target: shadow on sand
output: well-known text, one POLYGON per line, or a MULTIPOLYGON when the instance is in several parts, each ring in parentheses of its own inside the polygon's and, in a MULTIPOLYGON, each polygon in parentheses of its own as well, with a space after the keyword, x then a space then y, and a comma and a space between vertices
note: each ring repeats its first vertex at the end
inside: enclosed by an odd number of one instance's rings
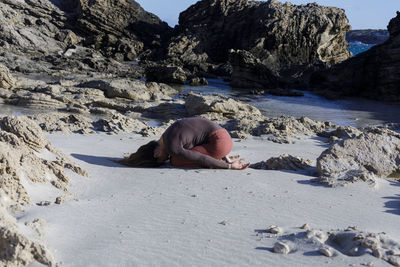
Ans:
POLYGON ((126 168, 128 167, 123 165, 121 164, 117 162, 121 160, 124 158, 119 158, 103 157, 90 155, 76 154, 71 154, 71 156, 77 159, 85 162, 89 164, 107 167, 119 167, 126 168))
POLYGON ((398 195, 390 197, 384 197, 384 199, 387 199, 390 200, 385 203, 385 208, 388 209, 384 212, 391 213, 396 215, 400 215, 400 194, 398 194, 398 195))

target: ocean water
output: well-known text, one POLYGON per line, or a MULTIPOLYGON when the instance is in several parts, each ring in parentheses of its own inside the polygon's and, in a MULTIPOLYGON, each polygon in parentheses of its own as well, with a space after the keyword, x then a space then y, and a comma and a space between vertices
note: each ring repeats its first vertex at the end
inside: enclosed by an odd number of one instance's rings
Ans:
POLYGON ((371 48, 377 44, 367 44, 360 42, 356 41, 358 42, 351 42, 349 43, 350 47, 349 49, 353 54, 353 56, 357 56, 356 55, 366 51, 370 49, 371 48))
POLYGON ((230 97, 234 97, 250 104, 258 108, 266 116, 272 117, 287 116, 301 117, 304 116, 315 120, 324 121, 329 121, 342 126, 347 125, 357 127, 363 127, 367 126, 393 122, 400 123, 400 105, 393 105, 365 99, 357 98, 349 98, 338 100, 328 100, 311 92, 303 91, 304 96, 300 97, 291 97, 268 95, 257 96, 245 93, 239 90, 234 90, 230 87, 228 82, 216 79, 210 79, 208 86, 193 87, 188 85, 175 87, 185 94, 191 92, 200 93, 207 95, 216 93, 230 97))

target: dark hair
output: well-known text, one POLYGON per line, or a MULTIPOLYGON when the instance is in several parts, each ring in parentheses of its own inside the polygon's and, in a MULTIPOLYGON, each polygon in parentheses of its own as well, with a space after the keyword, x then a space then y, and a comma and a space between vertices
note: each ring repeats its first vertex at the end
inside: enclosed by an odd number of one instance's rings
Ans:
POLYGON ((157 147, 159 145, 157 141, 152 141, 142 146, 134 153, 120 161, 120 163, 128 166, 135 167, 156 167, 160 166, 164 163, 163 162, 159 162, 157 158, 154 157, 154 151, 157 147))

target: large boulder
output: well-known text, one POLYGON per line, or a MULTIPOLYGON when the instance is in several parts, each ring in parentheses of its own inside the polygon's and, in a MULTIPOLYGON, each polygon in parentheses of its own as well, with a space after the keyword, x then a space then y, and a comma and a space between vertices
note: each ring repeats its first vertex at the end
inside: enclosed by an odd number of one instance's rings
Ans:
POLYGON ((359 181, 363 181, 371 183, 375 183, 375 177, 386 178, 400 178, 400 134, 387 129, 372 128, 361 134, 355 137, 341 141, 325 151, 321 155, 317 160, 317 166, 319 177, 317 180, 318 182, 332 186, 344 185, 359 181))
POLYGON ((192 93, 186 97, 185 102, 185 108, 187 112, 190 116, 203 114, 211 112, 212 113, 217 113, 227 117, 235 117, 252 116, 261 115, 261 112, 256 108, 248 104, 242 103, 231 98, 224 97, 219 95, 210 95, 206 96, 192 93))
MULTIPOLYGON (((135 0, 119 0, 121 1, 107 0, 94 1, 88 0, 80 0, 77 7, 78 14, 76 29, 88 38, 86 38, 88 44, 92 44, 106 53, 112 55, 122 56, 122 59, 126 59, 131 60, 141 53, 144 49, 148 49, 159 48, 161 45, 169 36, 171 29, 168 25, 153 14, 146 12, 135 0)), ((71 2, 78 2, 74 0, 71 2)))
POLYGON ((329 69, 314 74, 311 78, 311 87, 321 93, 331 97, 352 96, 360 96, 378 100, 400 102, 400 12, 397 12, 397 16, 391 20, 388 26, 390 37, 386 42, 373 48, 329 69))
POLYGON ((274 0, 269 1, 227 0, 201 0, 180 14, 179 23, 175 30, 176 33, 167 49, 167 56, 182 62, 186 65, 201 64, 205 62, 218 63, 223 63, 228 61, 230 49, 247 50, 271 70, 275 71, 299 65, 323 62, 332 65, 347 59, 350 55, 345 37, 346 32, 350 29, 344 10, 331 7, 325 7, 314 4, 301 5, 283 4, 274 0))

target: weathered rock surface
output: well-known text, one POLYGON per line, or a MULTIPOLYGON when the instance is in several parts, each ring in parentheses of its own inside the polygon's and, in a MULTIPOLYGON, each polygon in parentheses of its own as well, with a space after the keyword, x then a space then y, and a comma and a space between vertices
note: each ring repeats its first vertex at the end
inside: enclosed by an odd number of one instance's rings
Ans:
POLYGON ((8 68, 1 64, 0 65, 0 90, 1 88, 5 89, 9 89, 13 87, 15 83, 15 81, 8 69, 8 68))
POLYGON ((169 66, 158 65, 156 66, 152 66, 146 67, 145 74, 146 72, 146 77, 148 81, 157 82, 169 83, 184 84, 187 79, 186 73, 185 72, 181 67, 169 66))
POLYGON ((226 117, 233 117, 238 116, 240 117, 252 115, 253 116, 261 115, 261 112, 256 108, 250 105, 242 103, 231 98, 229 98, 218 95, 205 96, 197 94, 191 93, 185 99, 185 108, 189 116, 204 114, 207 113, 216 113, 221 114, 226 117))
POLYGON ((18 266, 27 265, 36 261, 47 266, 55 266, 55 261, 46 247, 39 243, 31 240, 24 236, 18 227, 15 218, 10 215, 7 209, 7 204, 4 198, 7 198, 4 192, 0 188, 0 261, 0 266, 18 266))
POLYGON ((309 160, 298 157, 296 157, 286 154, 285 154, 278 157, 273 157, 265 161, 259 162, 254 164, 253 163, 251 167, 256 169, 277 170, 293 170, 291 171, 306 170, 312 168, 312 162, 309 160))
POLYGON ((8 211, 12 206, 16 206, 17 210, 25 205, 33 204, 31 199, 29 190, 23 185, 27 182, 34 183, 50 184, 60 190, 61 194, 65 194, 68 190, 69 178, 65 170, 68 169, 78 174, 87 176, 87 173, 73 163, 64 155, 56 149, 45 139, 42 131, 38 125, 33 121, 23 116, 18 117, 5 117, 0 119, 0 266, 16 266, 27 265, 35 261, 48 266, 54 266, 55 262, 49 251, 41 244, 28 238, 20 231, 15 218, 8 211), (40 152, 45 150, 54 155, 55 160, 49 160, 41 157, 40 152))
POLYGON ((346 185, 354 182, 363 181, 374 184, 376 177, 398 179, 400 176, 400 134, 390 130, 386 129, 373 128, 364 132, 356 137, 344 140, 337 143, 330 148, 323 152, 317 160, 317 167, 319 178, 315 181, 332 186, 346 185))
POLYGON ((386 42, 373 48, 329 69, 313 74, 311 78, 311 87, 320 93, 335 98, 342 96, 361 96, 377 100, 397 102, 400 101, 400 52, 398 48, 400 45, 400 12, 398 12, 396 17, 391 20, 388 26, 390 37, 386 42))
POLYGON ((276 236, 272 235, 266 235, 261 238, 272 239, 275 243, 274 248, 274 252, 283 254, 292 253, 301 253, 303 254, 318 251, 323 255, 329 257, 333 257, 341 254, 352 257, 358 257, 366 255, 376 256, 376 260, 381 261, 381 265, 386 262, 396 267, 400 259, 400 255, 398 252, 400 248, 400 244, 384 233, 373 233, 357 230, 357 227, 349 227, 346 229, 340 229, 322 230, 318 229, 300 230, 292 230, 283 235, 276 236), (296 247, 296 250, 290 251, 290 246, 296 247))
POLYGON ((306 117, 303 117, 298 119, 291 117, 270 118, 263 116, 252 116, 239 119, 234 119, 228 122, 225 127, 230 130, 234 137, 242 138, 249 134, 256 136, 267 135, 268 140, 278 143, 292 143, 292 139, 300 138, 300 136, 305 135, 309 136, 323 132, 324 132, 336 126, 329 122, 321 122, 312 120, 306 117))
POLYGON ((98 49, 102 50, 107 56, 112 56, 124 60, 133 60, 146 49, 150 49, 159 48, 164 41, 169 37, 171 30, 167 23, 163 22, 155 15, 145 11, 137 2, 132 0, 110 1, 108 0, 94 1, 87 0, 77 1, 72 0, 71 3, 77 3, 76 11, 78 12, 76 29, 86 37, 86 43, 93 46, 98 49))
POLYGON ((230 49, 245 50, 249 52, 271 71, 277 71, 297 66, 318 63, 335 64, 347 59, 350 55, 344 33, 350 29, 344 11, 338 8, 324 7, 312 4, 298 6, 287 3, 283 4, 277 1, 252 1, 242 0, 236 1, 214 0, 204 0, 196 3, 180 14, 178 25, 167 49, 167 57, 177 64, 183 65, 192 71, 207 70, 210 63, 224 63, 228 61, 230 49))

